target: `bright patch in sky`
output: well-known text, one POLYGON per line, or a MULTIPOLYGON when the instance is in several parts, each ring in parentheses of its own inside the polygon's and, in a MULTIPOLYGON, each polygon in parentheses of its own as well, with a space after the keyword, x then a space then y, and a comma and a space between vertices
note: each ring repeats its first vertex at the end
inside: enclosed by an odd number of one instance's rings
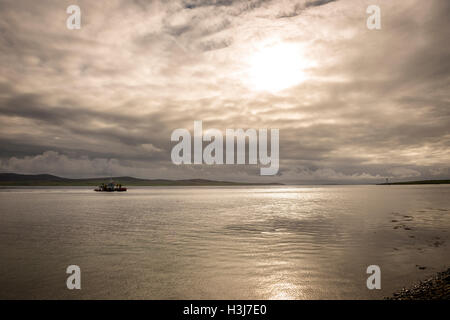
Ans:
POLYGON ((288 88, 298 84, 306 80, 306 75, 305 70, 311 63, 305 58, 301 49, 298 45, 290 44, 279 44, 269 47, 265 47, 257 51, 250 57, 248 75, 250 88, 256 91, 262 91, 277 92, 288 88))

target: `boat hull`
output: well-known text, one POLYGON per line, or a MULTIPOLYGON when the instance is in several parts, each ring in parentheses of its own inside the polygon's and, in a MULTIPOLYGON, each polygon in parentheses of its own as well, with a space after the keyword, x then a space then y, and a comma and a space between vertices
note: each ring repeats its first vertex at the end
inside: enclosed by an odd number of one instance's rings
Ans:
POLYGON ((94 188, 94 191, 99 192, 126 192, 127 190, 127 188, 121 188, 112 190, 104 189, 100 189, 96 188, 95 190, 94 188))

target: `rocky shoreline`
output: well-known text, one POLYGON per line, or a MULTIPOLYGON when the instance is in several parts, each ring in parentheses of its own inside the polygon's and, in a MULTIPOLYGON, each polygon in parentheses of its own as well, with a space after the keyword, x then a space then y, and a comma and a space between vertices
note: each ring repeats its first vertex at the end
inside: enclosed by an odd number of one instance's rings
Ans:
POLYGON ((401 290, 393 294, 393 296, 385 299, 392 300, 450 300, 450 268, 445 271, 440 272, 436 275, 426 280, 420 282, 409 289, 404 288, 401 290))

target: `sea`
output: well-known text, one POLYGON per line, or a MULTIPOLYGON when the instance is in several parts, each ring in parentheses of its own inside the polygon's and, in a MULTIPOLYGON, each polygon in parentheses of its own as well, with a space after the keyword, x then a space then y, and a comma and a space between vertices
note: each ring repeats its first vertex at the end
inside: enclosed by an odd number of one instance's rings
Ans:
POLYGON ((1 187, 0 192, 0 299, 381 299, 449 267, 450 259, 450 185, 356 185, 352 186, 254 186, 212 187, 129 187, 128 192, 110 193, 94 192, 92 187, 1 187), (381 289, 368 289, 368 266, 379 266, 381 289), (67 268, 74 265, 79 267, 81 288, 69 290, 67 268))

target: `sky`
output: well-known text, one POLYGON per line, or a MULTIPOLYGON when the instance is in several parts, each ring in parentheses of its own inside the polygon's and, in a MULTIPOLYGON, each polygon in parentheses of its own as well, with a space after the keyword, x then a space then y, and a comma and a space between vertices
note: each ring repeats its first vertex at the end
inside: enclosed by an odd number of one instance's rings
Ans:
POLYGON ((0 0, 0 172, 46 173, 75 178, 107 176, 178 179, 198 178, 237 181, 297 183, 376 183, 389 179, 396 181, 450 178, 450 0, 363 1, 359 0, 238 1, 233 0, 132 1, 0 0), (228 128, 278 128, 280 133, 280 168, 276 176, 260 176, 259 165, 174 165, 170 156, 174 143, 170 141, 171 133, 178 128, 186 128, 192 133, 194 120, 202 120, 204 129, 215 128, 224 131, 228 128), (73 30, 66 28, 67 7, 74 4, 81 8, 81 28, 73 30), (381 30, 371 30, 366 26, 368 5, 380 6, 381 30))

